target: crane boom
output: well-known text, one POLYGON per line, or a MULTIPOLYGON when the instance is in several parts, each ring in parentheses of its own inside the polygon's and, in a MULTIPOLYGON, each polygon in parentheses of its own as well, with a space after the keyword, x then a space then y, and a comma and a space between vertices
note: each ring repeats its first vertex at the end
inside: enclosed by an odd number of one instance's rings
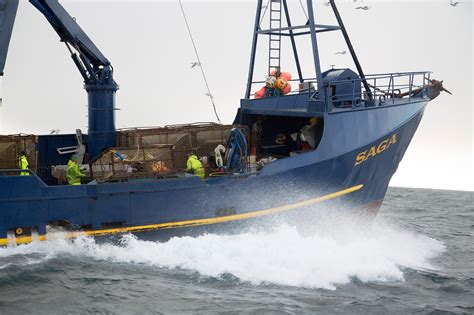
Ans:
POLYGON ((67 12, 57 0, 30 0, 30 3, 42 13, 60 37, 61 41, 65 43, 75 64, 80 72, 84 80, 84 87, 88 94, 88 155, 90 160, 97 158, 103 150, 116 145, 115 110, 115 94, 118 89, 118 85, 113 78, 113 68, 108 60, 97 47, 77 23, 75 19, 67 12))
POLYGON ((77 23, 57 0, 30 0, 30 3, 38 9, 43 14, 59 36, 61 40, 74 48, 79 54, 80 58, 85 60, 91 65, 91 69, 87 69, 88 65, 84 64, 84 68, 78 70, 82 71, 92 70, 97 77, 101 68, 110 66, 110 62, 106 58, 77 23))
POLYGON ((14 23, 18 6, 19 0, 0 0, 0 76, 3 76, 3 73, 8 51, 9 44, 14 23))
MULTIPOLYGON (((109 147, 114 147, 116 143, 115 114, 115 94, 119 87, 113 78, 113 69, 112 65, 77 23, 74 19, 57 0, 28 0, 32 5, 42 13, 68 48, 74 63, 84 79, 84 87, 88 94, 88 152, 89 160, 93 160, 98 157, 103 150, 109 147)), ((2 76, 19 0, 0 0, 0 74, 2 76)))

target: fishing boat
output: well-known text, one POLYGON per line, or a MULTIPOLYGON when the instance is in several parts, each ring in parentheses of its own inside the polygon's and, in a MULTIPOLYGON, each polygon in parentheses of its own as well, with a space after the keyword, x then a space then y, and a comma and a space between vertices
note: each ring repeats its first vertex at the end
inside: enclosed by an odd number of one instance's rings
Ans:
MULTIPOLYGON (((47 240, 60 233, 66 237, 72 238, 82 235, 98 237, 131 233, 143 239, 166 239, 173 236, 239 232, 252 225, 277 220, 311 222, 310 218, 322 208, 341 207, 346 211, 362 215, 373 215, 378 212, 391 178, 398 166, 422 118, 426 105, 443 91, 442 81, 432 80, 430 71, 376 74, 364 74, 335 3, 329 0, 337 25, 317 25, 312 0, 306 0, 305 20, 300 24, 293 24, 287 0, 257 1, 248 78, 245 93, 232 124, 198 123, 149 128, 130 128, 117 130, 115 126, 115 97, 118 86, 113 77, 113 67, 109 61, 57 0, 29 0, 31 4, 42 13, 65 44, 75 65, 82 76, 88 97, 88 133, 84 134, 79 130, 74 134, 28 135, 0 135, 0 245, 12 245, 47 240), (355 65, 355 70, 333 68, 322 71, 319 60, 318 37, 322 32, 341 32, 355 65), (268 71, 265 78, 254 80, 257 44, 262 37, 268 45, 268 71), (86 174, 81 185, 67 185, 68 160, 74 155, 86 174), (206 172, 204 178, 187 173, 187 158, 192 153, 200 157, 206 172), (283 70, 281 47, 286 43, 292 50, 295 73, 291 74, 283 70), (311 53, 299 54, 296 39, 305 36, 311 44, 311 53), (19 167, 18 157, 24 151, 30 167, 26 170, 19 167), (311 57, 312 69, 301 69, 300 58, 311 57)), ((7 0, 0 8, 1 41, 0 62, 2 76, 19 0, 7 0)))

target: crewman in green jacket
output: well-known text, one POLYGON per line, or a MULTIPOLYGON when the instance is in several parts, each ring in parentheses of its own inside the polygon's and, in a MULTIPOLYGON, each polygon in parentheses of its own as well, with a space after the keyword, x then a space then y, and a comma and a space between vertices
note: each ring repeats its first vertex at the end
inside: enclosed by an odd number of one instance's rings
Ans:
POLYGON ((204 179, 205 175, 205 171, 202 165, 202 164, 194 153, 191 153, 188 158, 187 163, 187 167, 186 172, 191 172, 202 179, 204 179))
POLYGON ((67 180, 69 185, 81 185, 81 178, 85 177, 84 173, 81 170, 78 164, 79 157, 75 155, 73 155, 69 161, 68 163, 67 174, 67 180))
MULTIPOLYGON (((24 170, 28 170, 29 165, 26 154, 27 155, 25 150, 21 150, 20 152, 20 156, 18 161, 19 169, 24 170)), ((21 177, 22 176, 26 176, 30 175, 29 172, 20 172, 21 177)))

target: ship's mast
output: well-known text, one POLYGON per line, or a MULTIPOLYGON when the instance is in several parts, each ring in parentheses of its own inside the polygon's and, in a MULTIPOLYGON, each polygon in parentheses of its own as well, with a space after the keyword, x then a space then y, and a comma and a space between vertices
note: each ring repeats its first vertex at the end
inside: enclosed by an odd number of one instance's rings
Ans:
POLYGON ((317 37, 317 33, 341 29, 337 26, 324 25, 316 24, 313 8, 312 0, 306 0, 307 10, 307 20, 305 24, 297 25, 292 24, 288 7, 287 0, 269 0, 270 5, 269 24, 269 29, 262 29, 261 24, 265 12, 262 14, 263 0, 257 0, 257 11, 255 21, 252 45, 247 87, 245 97, 249 99, 252 86, 256 55, 256 51, 259 35, 265 35, 269 36, 269 73, 273 69, 280 66, 280 61, 281 37, 288 37, 290 40, 297 70, 299 83, 305 82, 301 67, 295 40, 296 36, 310 35, 312 44, 312 51, 314 67, 318 89, 317 99, 324 99, 324 90, 322 84, 322 73, 320 63, 317 37), (283 18, 286 20, 287 27, 283 27, 281 22, 283 18))
POLYGON ((369 100, 369 104, 373 104, 373 98, 371 90, 365 78, 365 75, 356 54, 351 42, 348 34, 341 17, 337 8, 334 0, 330 0, 331 7, 334 13, 342 32, 343 36, 345 40, 354 62, 367 94, 369 100))
POLYGON ((360 64, 338 11, 334 0, 330 0, 331 7, 338 23, 338 26, 317 24, 313 7, 313 0, 306 0, 307 11, 305 13, 307 19, 306 23, 298 25, 293 25, 290 16, 287 0, 268 0, 270 9, 269 18, 269 29, 262 29, 262 23, 265 14, 268 10, 268 7, 263 5, 263 0, 258 0, 255 21, 247 85, 245 98, 249 98, 252 90, 253 78, 255 65, 256 51, 259 35, 265 35, 269 36, 269 56, 268 60, 269 74, 274 69, 280 66, 281 50, 281 43, 282 37, 289 37, 297 71, 298 79, 300 83, 306 82, 313 83, 316 79, 317 93, 314 93, 313 97, 318 100, 325 101, 325 91, 323 85, 322 72, 320 62, 318 44, 318 33, 341 30, 347 45, 364 86, 371 104, 373 97, 370 88, 365 80, 365 76, 360 64), (311 39, 313 65, 316 78, 305 78, 302 72, 298 52, 296 45, 295 38, 304 35, 309 35, 311 39), (285 18, 287 27, 282 26, 282 19, 285 18))

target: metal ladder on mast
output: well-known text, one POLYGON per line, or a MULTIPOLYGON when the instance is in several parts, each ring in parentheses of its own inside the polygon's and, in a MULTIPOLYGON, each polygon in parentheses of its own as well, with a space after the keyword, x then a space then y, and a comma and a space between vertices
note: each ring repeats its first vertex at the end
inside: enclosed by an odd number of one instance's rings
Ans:
POLYGON ((268 66, 269 64, 268 75, 270 75, 273 69, 274 70, 280 69, 281 45, 281 29, 282 7, 282 0, 270 0, 270 23, 269 27, 270 31, 269 40, 269 59, 268 66), (273 30, 278 30, 278 33, 273 33, 273 30))

